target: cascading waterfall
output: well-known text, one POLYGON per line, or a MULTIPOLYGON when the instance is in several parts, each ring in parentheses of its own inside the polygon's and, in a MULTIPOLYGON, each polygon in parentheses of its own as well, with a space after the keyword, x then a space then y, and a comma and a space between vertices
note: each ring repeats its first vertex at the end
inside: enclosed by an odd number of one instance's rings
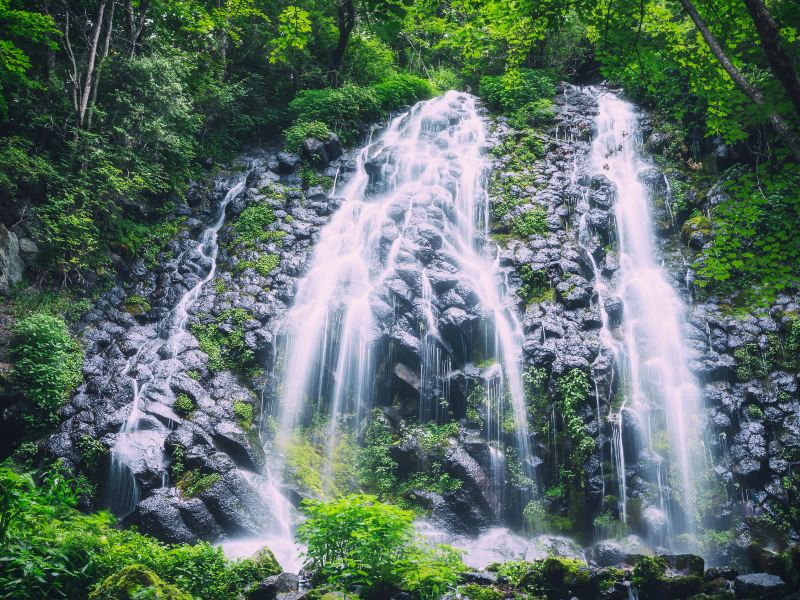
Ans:
POLYGON ((299 285, 296 300, 285 321, 284 374, 278 413, 281 432, 291 432, 314 407, 327 408, 329 442, 333 448, 339 427, 361 423, 373 403, 381 349, 376 341, 395 316, 395 297, 413 296, 421 337, 417 352, 421 363, 420 419, 444 418, 435 405, 447 394, 446 374, 450 365, 441 348, 447 347, 431 299, 437 275, 429 270, 425 256, 447 255, 459 269, 445 275, 456 279, 476 297, 488 332, 485 353, 497 361, 493 400, 487 408, 493 435, 499 435, 502 404, 510 405, 517 428, 517 446, 523 465, 528 466, 530 454, 521 369, 523 333, 502 283, 493 245, 487 243, 488 221, 487 164, 482 155, 485 145, 484 125, 476 110, 474 97, 451 91, 440 98, 417 104, 410 112, 393 119, 383 134, 360 151, 355 174, 339 192, 345 202, 320 234, 307 274, 299 285), (425 238, 426 249, 420 249, 419 238, 425 238))
POLYGON ((201 262, 210 264, 207 274, 182 296, 174 308, 154 326, 135 327, 135 334, 149 339, 129 359, 123 375, 130 380, 133 392, 130 412, 112 447, 109 481, 110 505, 117 516, 126 516, 134 510, 139 500, 140 490, 134 473, 144 471, 136 466, 140 461, 151 465, 149 471, 161 473, 161 487, 167 484, 167 462, 163 449, 165 440, 172 428, 173 411, 159 401, 165 396, 172 397, 170 383, 174 375, 185 368, 177 357, 177 352, 186 336, 191 336, 187 327, 189 310, 201 294, 203 286, 215 277, 218 250, 217 235, 224 223, 228 204, 241 193, 245 186, 246 176, 239 177, 223 198, 215 222, 202 233, 195 250, 201 257, 201 262))
POLYGON ((695 504, 702 454, 698 432, 701 394, 696 380, 688 369, 681 326, 686 307, 666 278, 664 270, 656 260, 650 189, 641 181, 641 174, 650 167, 641 158, 637 116, 632 106, 606 91, 598 94, 599 114, 596 120, 597 135, 592 145, 590 169, 593 175, 605 175, 616 187, 615 211, 620 270, 615 292, 625 304, 621 340, 613 336, 603 301, 612 293, 601 284, 597 289, 603 321, 601 341, 614 352, 620 375, 620 383, 623 400, 612 414, 614 460, 618 475, 620 510, 623 520, 627 517, 627 501, 630 495, 626 478, 626 465, 640 460, 647 465, 648 474, 641 474, 653 491, 652 498, 659 506, 648 505, 651 542, 668 545, 674 534, 693 530, 695 523, 695 504), (624 414, 634 417, 634 434, 626 432, 624 414), (629 438, 634 439, 635 455, 627 456, 632 452, 623 441, 629 438))

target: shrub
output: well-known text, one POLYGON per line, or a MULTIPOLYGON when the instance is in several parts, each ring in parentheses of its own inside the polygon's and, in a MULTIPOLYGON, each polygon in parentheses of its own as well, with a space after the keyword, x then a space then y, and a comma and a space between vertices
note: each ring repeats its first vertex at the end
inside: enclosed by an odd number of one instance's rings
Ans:
POLYGON ((259 274, 265 277, 269 276, 279 263, 279 256, 274 254, 261 254, 254 260, 240 260, 237 264, 235 269, 238 273, 249 268, 254 270, 259 274))
POLYGON ((480 93, 485 99, 490 109, 498 111, 514 112, 526 105, 535 103, 541 98, 552 98, 555 94, 555 87, 552 77, 544 71, 529 69, 511 70, 500 76, 485 76, 480 79, 480 93))
POLYGON ((13 330, 17 337, 11 349, 11 355, 14 362, 12 377, 16 386, 33 406, 34 412, 24 417, 30 426, 45 427, 57 422, 57 412, 82 380, 82 352, 79 345, 71 336, 62 318, 42 313, 36 313, 23 319, 16 324, 13 330))
POLYGON ((126 311, 133 316, 140 316, 150 311, 151 306, 147 300, 143 296, 136 294, 131 294, 125 302, 124 306, 126 311))
POLYGON ((339 589, 361 589, 373 597, 384 597, 387 591, 394 589, 408 590, 421 598, 436 598, 456 583, 463 566, 454 550, 444 547, 430 548, 416 537, 412 523, 413 513, 378 501, 374 496, 351 495, 329 503, 305 501, 303 507, 309 518, 298 528, 298 538, 308 545, 307 564, 317 581, 339 589))
POLYGON ((361 123, 375 121, 381 116, 381 106, 377 95, 371 88, 346 85, 339 88, 329 88, 300 91, 288 105, 288 109, 295 122, 322 122, 339 134, 343 141, 347 143, 355 141, 361 123))
POLYGON ((444 93, 450 90, 460 90, 464 89, 464 82, 461 76, 454 70, 444 67, 439 67, 429 72, 430 82, 436 93, 444 93))
POLYGON ((524 301, 526 305, 547 300, 553 298, 553 292, 549 276, 545 270, 533 270, 529 264, 525 264, 520 267, 520 276, 522 283, 518 291, 519 297, 524 301))
POLYGON ((307 138, 316 138, 322 140, 327 139, 331 132, 327 125, 320 121, 297 121, 285 130, 286 150, 293 152, 299 152, 304 142, 307 138))
POLYGON ((380 83, 372 86, 381 107, 387 112, 405 105, 410 105, 433 96, 436 91, 428 80, 407 74, 398 74, 387 79, 380 83))

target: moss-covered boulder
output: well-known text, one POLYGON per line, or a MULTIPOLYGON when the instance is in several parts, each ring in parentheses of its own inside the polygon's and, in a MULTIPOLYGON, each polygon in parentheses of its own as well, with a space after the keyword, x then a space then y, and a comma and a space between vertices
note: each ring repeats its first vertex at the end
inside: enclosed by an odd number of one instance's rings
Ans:
POLYGON ((176 587, 165 582, 151 570, 139 565, 130 565, 105 579, 89 596, 89 600, 131 600, 144 597, 156 600, 192 600, 192 596, 176 587))

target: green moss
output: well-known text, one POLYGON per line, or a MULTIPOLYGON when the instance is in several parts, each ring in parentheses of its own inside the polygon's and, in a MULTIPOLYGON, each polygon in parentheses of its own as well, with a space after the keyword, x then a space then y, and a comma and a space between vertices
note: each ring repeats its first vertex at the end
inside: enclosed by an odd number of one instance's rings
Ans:
POLYGON ((196 381, 200 379, 201 375, 199 371, 195 370, 190 370, 186 372, 186 374, 189 378, 194 380, 196 381))
POLYGON ((173 408, 178 415, 186 418, 190 418, 192 414, 196 409, 195 401, 185 393, 179 393, 176 397, 173 408))
POLYGON ((684 240, 688 240, 694 232, 699 232, 708 238, 712 233, 711 222, 705 215, 697 215, 686 220, 681 229, 681 234, 684 240))
POLYGON ((586 426, 578 414, 578 408, 587 397, 590 389, 588 374, 578 369, 573 369, 560 378, 556 384, 561 398, 560 406, 565 428, 570 440, 570 463, 576 472, 583 473, 583 464, 596 449, 596 444, 594 440, 589 434, 586 426))
POLYGON ((134 316, 140 316, 147 313, 151 310, 151 306, 147 300, 143 296, 136 294, 132 294, 125 301, 124 305, 125 311, 134 316))
POLYGON ((192 600, 192 596, 176 587, 165 582, 151 570, 141 565, 130 565, 122 569, 117 573, 106 578, 89 596, 89 600, 140 600, 144 599, 165 600, 192 600))
POLYGON ((217 277, 214 281, 214 290, 217 295, 221 295, 227 291, 226 283, 224 279, 217 277))
MULTIPOLYGON (((208 367, 212 373, 227 369, 231 369, 244 372, 256 365, 255 355, 246 345, 244 341, 244 323, 252 316, 242 308, 232 308, 224 311, 212 322, 202 322, 194 323, 190 329, 192 333, 197 339, 201 350, 209 356, 208 367)), ((204 314, 197 317, 203 318, 204 314)))
POLYGON ((325 123, 313 120, 311 121, 297 121, 287 128, 284 133, 286 141, 285 147, 287 151, 296 153, 300 151, 304 142, 308 138, 315 138, 323 141, 327 139, 332 132, 325 123))
POLYGON ((268 205, 263 203, 249 206, 243 211, 231 225, 232 229, 237 233, 237 242, 254 243, 261 240, 267 230, 268 226, 275 222, 275 216, 272 208, 268 205))
POLYGON ((763 418, 763 411, 759 406, 754 404, 747 405, 747 412, 751 419, 758 420, 763 418))
POLYGON ((504 592, 494 586, 486 587, 473 584, 468 584, 470 585, 458 586, 460 597, 464 597, 470 600, 503 600, 506 596, 504 592))
POLYGON ((202 474, 198 469, 195 469, 184 473, 176 485, 184 497, 189 498, 199 496, 221 480, 221 477, 219 473, 202 474))
POLYGON ((309 164, 302 164, 300 171, 300 176, 302 185, 304 189, 307 189, 318 185, 323 187, 323 189, 328 190, 333 186, 333 178, 328 176, 318 174, 316 170, 309 164))
POLYGON ((254 417, 254 409, 252 404, 242 401, 235 401, 233 405, 233 411, 239 425, 243 430, 248 431, 251 429, 254 417))
POLYGON ((278 266, 280 259, 278 255, 270 254, 263 254, 254 260, 242 260, 237 263, 235 269, 236 272, 241 272, 247 269, 252 269, 262 276, 266 277, 270 275, 274 269, 278 266))
POLYGON ((298 486, 304 495, 320 499, 335 498, 355 489, 358 480, 357 471, 357 448, 351 434, 338 432, 336 442, 331 446, 327 424, 319 423, 310 427, 296 431, 285 441, 286 471, 287 478, 298 486))
POLYGON ((736 360, 736 373, 739 380, 743 381, 755 378, 763 378, 768 375, 771 366, 759 347, 755 344, 749 344, 739 348, 734 351, 734 357, 736 360))

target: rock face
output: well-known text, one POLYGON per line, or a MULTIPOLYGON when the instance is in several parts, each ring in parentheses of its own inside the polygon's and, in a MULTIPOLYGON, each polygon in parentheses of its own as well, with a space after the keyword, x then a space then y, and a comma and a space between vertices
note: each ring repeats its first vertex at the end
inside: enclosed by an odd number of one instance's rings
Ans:
POLYGON ((10 286, 21 281, 24 272, 25 264, 20 254, 21 250, 20 246, 20 242, 16 234, 8 229, 0 222, 0 293, 8 293, 10 286))
MULTIPOLYGON (((613 290, 619 276, 614 213, 616 191, 607 176, 589 176, 587 167, 596 101, 578 88, 562 87, 557 95, 555 121, 539 134, 540 155, 520 171, 509 151, 491 157, 495 178, 490 200, 498 261, 524 329, 524 362, 535 464, 524 466, 534 477, 523 477, 513 454, 485 443, 490 383, 496 374, 472 351, 487 319, 472 290, 458 279, 456 258, 442 250, 441 225, 446 209, 417 197, 414 211, 398 205, 375 234, 378 249, 387 249, 403 227, 412 232, 402 251, 425 265, 430 287, 424 298, 441 334, 434 347, 446 361, 447 419, 460 423, 460 433, 437 451, 404 442, 391 446, 391 455, 406 473, 445 474, 462 482, 458 489, 414 489, 413 494, 439 524, 464 534, 502 523, 521 527, 524 516, 540 525, 611 536, 622 518, 619 479, 628 481, 628 531, 659 540, 668 511, 677 509, 668 476, 656 487, 641 476, 661 459, 657 452, 638 451, 630 436, 618 440, 628 459, 622 472, 613 441, 621 421, 626 432, 642 425, 619 411, 621 374, 613 352, 600 338, 604 315, 617 337, 625 324, 625 304, 612 295, 599 307, 597 285, 613 290), (574 407, 569 429, 584 431, 590 451, 571 464, 566 458, 579 441, 565 432, 561 381, 575 369, 589 374, 590 392, 574 407), (518 220, 530 212, 542 215, 540 232, 517 237, 518 220)), ((260 408, 275 402, 274 361, 281 348, 281 320, 292 302, 322 228, 344 201, 317 185, 302 189, 298 170, 303 158, 316 166, 318 177, 345 180, 353 174, 352 154, 342 153, 338 140, 306 140, 301 155, 272 151, 259 152, 206 186, 197 185, 176 212, 184 218, 182 230, 155 263, 134 263, 124 284, 107 291, 82 323, 85 382, 63 411, 61 427, 49 441, 50 452, 101 481, 108 481, 111 458, 87 459, 86 440, 99 440, 107 450, 119 441, 136 394, 156 436, 155 452, 131 463, 136 486, 128 521, 171 542, 255 533, 271 508, 258 492, 266 457, 256 436, 260 408), (220 202, 248 164, 253 165, 241 192, 228 204, 227 225, 220 230, 216 277, 200 289, 186 316, 190 334, 166 343, 163 322, 183 296, 208 274, 213 264, 196 248, 200 234, 216 217, 220 202), (272 213, 252 239, 243 240, 235 222, 244 212, 264 206, 272 213), (168 372, 167 385, 147 385, 154 376, 168 372), (143 353, 149 358, 134 369, 132 358, 143 353)), ((765 540, 753 521, 777 523, 796 542, 799 526, 789 509, 799 501, 795 474, 800 463, 800 401, 799 397, 800 309, 796 295, 783 294, 765 314, 743 317, 726 314, 715 299, 697 301, 687 279, 688 253, 704 244, 700 228, 688 232, 684 243, 668 216, 669 200, 661 189, 654 219, 661 223, 658 253, 687 306, 685 336, 690 367, 702 385, 705 409, 697 417, 710 463, 705 528, 736 533, 734 546, 741 549, 765 540)), ((375 344, 385 358, 375 375, 376 398, 397 432, 416 419, 437 420, 440 394, 422 374, 421 355, 425 348, 422 278, 410 268, 391 277, 369 303, 376 320, 375 344), (437 400, 421 407, 420 396, 437 400)), ((36 253, 0 225, 0 289, 22 275, 23 258, 36 253)), ((380 173, 393 165, 390 151, 371 156, 365 166, 371 195, 383 191, 380 173)), ((618 564, 628 551, 611 542, 595 544, 588 556, 599 565, 618 564)), ((504 149, 520 137, 502 118, 492 123, 488 143, 504 149)), ((642 176, 655 187, 663 179, 657 171, 642 176)))

